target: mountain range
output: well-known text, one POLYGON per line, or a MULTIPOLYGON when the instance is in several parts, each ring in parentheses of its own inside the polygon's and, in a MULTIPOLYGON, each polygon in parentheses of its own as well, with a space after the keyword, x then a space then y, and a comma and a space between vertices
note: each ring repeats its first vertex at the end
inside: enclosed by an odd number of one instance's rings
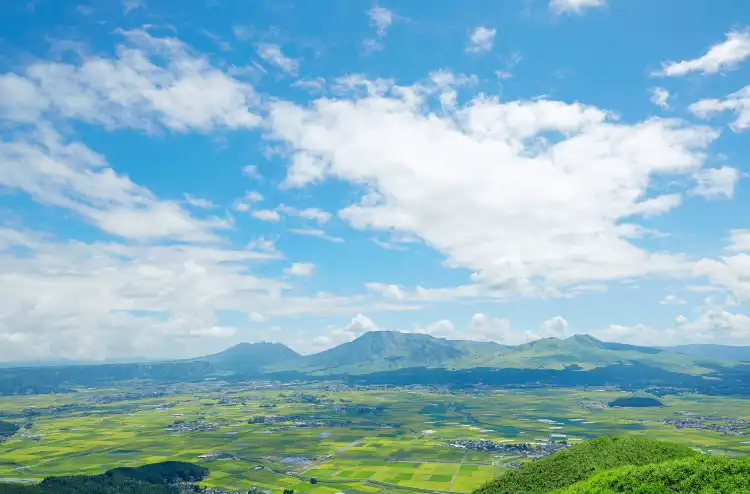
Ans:
POLYGON ((86 365, 37 366, 0 368, 0 394, 63 392, 81 386, 136 379, 150 379, 158 382, 191 381, 212 378, 229 380, 266 379, 337 379, 366 384, 431 384, 470 385, 480 382, 501 385, 614 385, 637 388, 652 385, 711 390, 718 393, 750 393, 750 364, 740 360, 750 360, 747 347, 723 347, 715 345, 690 345, 671 348, 659 348, 601 341, 589 335, 575 335, 564 339, 546 338, 515 346, 507 346, 490 342, 449 340, 424 334, 372 330, 351 341, 312 355, 301 355, 281 343, 241 343, 219 353, 191 359, 168 361, 86 365))
POLYGON ((352 341, 315 354, 303 356, 279 343, 241 343, 222 352, 194 360, 209 362, 222 370, 252 370, 268 372, 297 371, 312 375, 365 374, 419 367, 452 370, 479 368, 511 369, 588 370, 618 364, 641 364, 673 372, 692 374, 708 374, 716 365, 726 365, 725 359, 719 358, 717 350, 704 356, 695 345, 690 348, 691 352, 606 342, 597 339, 589 335, 575 335, 564 339, 546 338, 515 346, 506 346, 491 342, 449 340, 424 334, 387 331, 369 331, 352 341))

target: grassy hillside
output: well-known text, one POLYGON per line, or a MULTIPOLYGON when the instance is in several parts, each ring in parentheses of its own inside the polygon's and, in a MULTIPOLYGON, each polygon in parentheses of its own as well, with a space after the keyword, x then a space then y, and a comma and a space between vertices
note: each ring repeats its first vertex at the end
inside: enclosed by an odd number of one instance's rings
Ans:
POLYGON ((568 366, 577 365, 586 370, 597 367, 633 362, 680 373, 701 374, 712 371, 700 365, 701 361, 707 359, 653 348, 614 343, 604 342, 588 335, 576 335, 565 339, 549 338, 542 339, 518 346, 507 352, 485 362, 487 367, 508 368, 531 368, 562 369, 568 366))
POLYGON ((529 494, 546 493, 575 484, 606 470, 627 465, 644 465, 677 459, 699 457, 698 453, 687 447, 640 437, 611 438, 600 437, 527 464, 520 468, 508 472, 477 490, 474 494, 511 494, 524 493, 529 494))
POLYGON ((628 493, 681 494, 689 493, 734 494, 750 494, 750 457, 731 459, 724 457, 697 457, 641 466, 630 466, 618 468, 597 474, 591 478, 555 492, 557 494, 595 494, 628 493))

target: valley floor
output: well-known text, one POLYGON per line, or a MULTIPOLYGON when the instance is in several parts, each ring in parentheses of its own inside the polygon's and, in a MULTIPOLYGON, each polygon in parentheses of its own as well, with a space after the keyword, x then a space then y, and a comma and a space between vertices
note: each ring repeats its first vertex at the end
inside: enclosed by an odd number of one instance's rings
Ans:
POLYGON ((114 467, 175 460, 197 463, 211 470, 204 485, 245 492, 253 486, 275 492, 290 488, 297 493, 333 494, 340 492, 413 492, 420 490, 467 493, 514 465, 531 459, 515 452, 479 451, 470 448, 482 444, 465 441, 489 440, 499 446, 526 443, 548 444, 552 435, 571 444, 601 435, 644 435, 694 447, 710 454, 750 455, 750 415, 750 399, 685 394, 663 396, 664 406, 649 408, 609 408, 605 404, 630 394, 613 390, 581 389, 473 390, 457 393, 444 389, 348 389, 338 384, 288 385, 208 383, 204 385, 180 385, 156 399, 144 397, 144 384, 131 388, 81 390, 75 394, 0 398, 0 419, 28 427, 0 445, 0 478, 23 480, 53 475, 98 473, 114 467), (696 423, 732 425, 719 429, 692 428, 696 423))

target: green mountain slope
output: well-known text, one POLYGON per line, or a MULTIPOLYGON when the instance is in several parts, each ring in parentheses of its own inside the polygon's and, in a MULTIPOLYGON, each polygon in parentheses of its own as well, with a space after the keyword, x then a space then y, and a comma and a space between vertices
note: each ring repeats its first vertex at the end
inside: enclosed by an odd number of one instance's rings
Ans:
POLYGON ((638 363, 671 371, 694 374, 703 374, 712 370, 699 365, 705 359, 666 351, 654 348, 604 342, 588 335, 576 335, 565 339, 547 338, 531 342, 514 348, 505 354, 486 362, 487 367, 506 368, 529 368, 562 369, 568 366, 579 366, 585 370, 620 363, 638 363))
POLYGON ((295 370, 304 370, 322 373, 359 373, 415 367, 443 367, 453 360, 469 356, 469 352, 464 345, 423 334, 404 333, 385 331, 370 331, 352 341, 317 354, 306 356, 295 370))
POLYGON ((627 493, 684 494, 688 493, 723 494, 750 494, 750 456, 733 459, 725 457, 698 457, 641 466, 626 466, 603 472, 567 488, 555 491, 556 494, 600 494, 627 493))
POLYGON ((243 372, 262 369, 268 366, 281 364, 293 366, 298 364, 303 357, 281 343, 241 343, 219 353, 203 357, 195 360, 211 363, 216 371, 243 372))
POLYGON ((538 494, 551 492, 590 478, 603 471, 627 465, 644 465, 678 459, 699 457, 698 453, 687 447, 640 437, 609 438, 599 437, 527 464, 515 470, 511 470, 475 491, 474 494, 538 494))
MULTIPOLYGON (((620 364, 640 364, 668 371, 686 374, 704 374, 714 371, 700 364, 710 360, 649 347, 643 347, 601 341, 589 335, 576 335, 565 339, 547 338, 514 347, 485 342, 448 340, 424 334, 406 333, 386 331, 370 331, 351 341, 314 355, 302 356, 283 355, 274 359, 267 359, 268 363, 264 369, 268 371, 295 371, 317 375, 350 374, 359 375, 384 371, 391 371, 420 367, 456 370, 483 368, 510 369, 546 369, 561 370, 567 368, 586 370, 620 364)), ((718 366, 719 361, 712 361, 718 366)), ((723 362, 730 366, 735 364, 723 362)))

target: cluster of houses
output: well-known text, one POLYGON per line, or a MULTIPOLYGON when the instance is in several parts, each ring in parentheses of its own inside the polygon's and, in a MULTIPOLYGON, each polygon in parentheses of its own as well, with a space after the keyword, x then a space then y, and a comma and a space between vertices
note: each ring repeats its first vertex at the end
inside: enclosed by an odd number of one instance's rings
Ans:
POLYGON ((351 420, 310 419, 305 419, 301 416, 289 415, 272 415, 270 416, 257 416, 249 419, 247 423, 254 424, 290 424, 281 428, 301 427, 299 428, 314 427, 345 427, 352 424, 351 420))
POLYGON ((204 432, 216 430, 220 428, 219 424, 215 424, 202 420, 190 421, 176 420, 168 427, 164 429, 165 431, 178 432, 204 432))
POLYGON ((674 419, 664 419, 664 423, 670 425, 674 425, 677 429, 688 428, 710 430, 724 434, 722 435, 732 436, 743 435, 742 429, 750 426, 750 421, 744 420, 727 419, 722 423, 707 423, 706 420, 718 420, 714 417, 704 417, 696 416, 674 419))
POLYGON ((449 440, 448 445, 454 447, 478 451, 489 451, 504 455, 511 455, 530 458, 540 458, 546 456, 562 449, 570 447, 564 435, 554 435, 557 437, 550 437, 549 441, 545 442, 527 443, 500 443, 485 439, 467 440, 449 440))

